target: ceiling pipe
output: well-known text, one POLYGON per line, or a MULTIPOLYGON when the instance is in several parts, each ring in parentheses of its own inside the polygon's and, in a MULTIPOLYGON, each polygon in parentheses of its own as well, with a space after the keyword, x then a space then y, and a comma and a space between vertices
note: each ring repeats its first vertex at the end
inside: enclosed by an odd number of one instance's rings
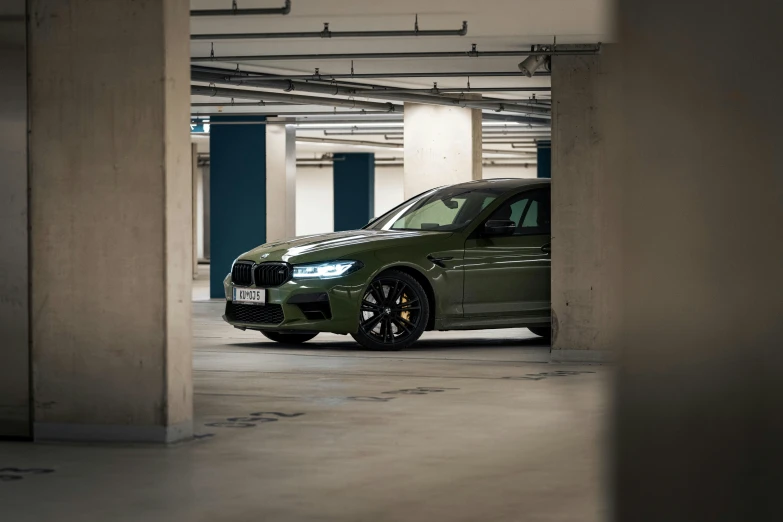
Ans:
MULTIPOLYGON (((347 73, 327 74, 323 73, 294 75, 286 75, 283 77, 287 79, 318 80, 329 81, 337 79, 344 79, 348 78, 357 79, 392 78, 441 78, 464 77, 468 78, 481 77, 506 77, 525 78, 517 71, 480 71, 460 72, 451 71, 447 72, 397 72, 375 73, 347 73)), ((539 70, 533 76, 551 76, 551 72, 539 70)))
POLYGON ((520 139, 527 139, 531 140, 551 137, 551 133, 537 133, 533 134, 529 133, 516 133, 512 132, 504 133, 493 133, 484 131, 483 137, 489 139, 515 138, 520 139))
MULTIPOLYGON (((334 161, 333 155, 326 153, 317 158, 296 158, 296 162, 315 162, 334 161)), ((376 156, 374 160, 376 163, 383 162, 402 162, 404 158, 400 157, 378 157, 376 156)))
MULTIPOLYGON (((384 78, 441 78, 464 77, 468 78, 475 77, 508 77, 523 78, 518 71, 476 71, 464 72, 458 71, 436 72, 418 72, 354 73, 344 73, 328 74, 317 72, 313 74, 295 74, 279 75, 264 73, 253 73, 231 69, 196 65, 192 65, 191 72, 217 72, 239 76, 245 76, 249 78, 273 78, 295 80, 309 80, 332 81, 339 79, 361 79, 384 78)), ((539 70, 533 76, 551 76, 551 72, 539 70)), ((540 90, 551 90, 551 87, 541 87, 540 90)))
MULTIPOLYGON (((326 143, 340 145, 365 146, 387 148, 400 148, 404 146, 402 142, 396 143, 376 142, 364 140, 352 140, 329 138, 296 136, 296 142, 326 143)), ((530 152, 515 150, 489 149, 483 149, 482 153, 497 154, 531 156, 530 152)))
MULTIPOLYGON (((402 113, 389 113, 385 111, 368 111, 364 110, 350 111, 335 111, 317 112, 313 111, 299 112, 256 112, 197 112, 191 113, 191 118, 199 118, 231 115, 254 116, 295 116, 297 120, 292 123, 315 123, 323 125, 336 124, 399 123, 403 123, 402 113)), ((491 114, 483 113, 483 122, 497 122, 519 123, 518 128, 523 129, 530 128, 530 123, 526 118, 509 115, 491 114)), ((267 122, 273 124, 281 124, 281 122, 267 122)), ((538 128, 533 125, 533 129, 538 128)), ((540 128, 548 128, 543 126, 540 128)))
MULTIPOLYGON (((531 168, 537 166, 537 161, 532 159, 526 162, 501 163, 497 163, 493 161, 486 161, 482 162, 482 166, 486 167, 509 168, 531 168)), ((325 160, 320 160, 317 162, 301 162, 298 159, 296 164, 298 168, 333 168, 333 161, 325 160)), ((395 168, 404 167, 404 162, 384 162, 375 164, 375 168, 395 168)), ((198 166, 210 166, 210 160, 208 159, 198 159, 198 166)))
POLYGON ((365 146, 388 148, 401 148, 403 143, 393 143, 377 142, 362 140, 351 140, 327 138, 297 136, 295 141, 300 142, 327 143, 340 145, 365 146))
MULTIPOLYGON (((268 121, 264 123, 273 125, 290 124, 316 123, 326 125, 362 124, 372 122, 378 122, 383 123, 396 122, 403 123, 402 118, 396 119, 381 119, 375 116, 370 116, 363 118, 351 117, 363 114, 362 112, 340 113, 334 113, 330 111, 321 113, 309 113, 298 118, 294 122, 268 121), (322 119, 322 117, 330 117, 327 119, 322 119)), ((279 113, 235 112, 214 112, 210 113, 192 113, 191 118, 199 118, 221 116, 262 116, 267 117, 279 115, 279 113)), ((376 114, 390 114, 382 111, 376 114)), ((367 111, 368 114, 373 111, 367 111)))
POLYGON ((191 95, 216 96, 230 98, 253 99, 268 101, 280 101, 306 105, 322 105, 358 109, 364 109, 384 111, 390 113, 401 112, 402 107, 391 103, 385 103, 349 100, 334 98, 325 98, 319 97, 255 91, 207 86, 191 85, 191 95))
MULTIPOLYGON (((537 165, 537 161, 519 162, 517 159, 517 162, 511 163, 496 163, 492 161, 488 161, 482 162, 482 165, 486 167, 511 168, 532 168, 537 165)), ((325 160, 317 162, 300 163, 297 159, 297 167, 306 168, 329 168, 333 167, 333 161, 325 160)), ((389 162, 387 163, 376 163, 375 168, 395 168, 404 167, 404 162, 389 162)), ((208 159, 206 163, 199 163, 200 166, 209 164, 208 159)))
POLYGON ((231 33, 197 34, 191 35, 191 40, 205 40, 209 41, 224 40, 267 39, 312 38, 347 38, 402 37, 437 36, 463 36, 467 34, 468 22, 463 20, 461 29, 447 30, 419 30, 417 17, 413 30, 358 31, 331 31, 328 23, 324 23, 323 31, 295 32, 255 33, 231 33))
POLYGON ((277 8, 261 8, 239 9, 236 0, 234 0, 231 9, 216 9, 190 10, 190 16, 195 17, 235 16, 249 16, 272 15, 289 15, 291 8, 291 0, 285 0, 284 6, 277 8))
MULTIPOLYGON (((392 130, 380 128, 381 129, 353 130, 324 130, 322 131, 325 136, 360 136, 364 135, 369 136, 383 136, 395 134, 402 136, 402 127, 400 127, 392 130)), ((311 129, 298 129, 308 131, 311 129)))
MULTIPOLYGON (((326 116, 342 117, 370 115, 378 115, 389 114, 389 111, 360 110, 331 111, 281 111, 271 110, 264 112, 230 112, 225 111, 211 112, 193 112, 190 117, 233 116, 244 116, 248 115, 257 116, 266 116, 270 117, 279 116, 298 116, 303 117, 326 116)), ((373 120, 365 119, 350 120, 359 123, 373 120)), ((299 104, 289 104, 293 106, 303 106, 299 104)), ((381 120, 384 121, 403 121, 401 120, 381 120)))
MULTIPOLYGON (((325 136, 347 136, 354 135, 358 136, 362 135, 371 136, 391 136, 403 134, 403 127, 390 128, 388 127, 379 127, 377 128, 347 129, 300 129, 298 130, 317 131, 321 130, 325 136)), ((533 134, 507 133, 493 133, 485 131, 482 133, 483 139, 514 139, 514 142, 518 143, 526 140, 532 142, 537 139, 542 138, 548 138, 552 135, 548 133, 533 134)))
POLYGON ((190 58, 192 62, 214 62, 281 61, 308 60, 340 60, 383 59, 454 58, 509 57, 565 55, 573 56, 580 55, 592 55, 600 53, 600 43, 591 48, 568 49, 560 50, 544 46, 534 45, 528 50, 478 51, 475 43, 470 51, 433 51, 401 52, 353 53, 322 53, 273 55, 238 55, 218 56, 214 55, 190 58))
POLYGON ((191 107, 203 107, 226 106, 236 107, 255 106, 255 107, 262 106, 294 106, 299 104, 283 102, 276 102, 272 104, 266 104, 264 101, 260 100, 257 102, 233 102, 235 101, 221 102, 217 101, 213 103, 209 103, 191 102, 191 107))
POLYGON ((191 79, 195 81, 241 85, 249 84, 256 87, 280 90, 288 92, 298 91, 312 93, 345 96, 358 96, 428 104, 492 110, 499 112, 508 112, 531 115, 535 118, 547 120, 551 118, 551 112, 549 108, 538 107, 525 105, 523 100, 517 103, 505 103, 506 99, 495 102, 491 100, 473 100, 457 97, 437 96, 413 93, 400 93, 394 94, 386 93, 382 90, 368 90, 366 85, 361 92, 353 87, 346 87, 325 83, 316 83, 267 77, 262 79, 253 78, 251 82, 246 76, 202 71, 191 71, 191 79))
MULTIPOLYGON (((432 88, 413 88, 409 89, 393 88, 385 88, 381 85, 374 89, 367 89, 368 92, 381 91, 388 93, 406 92, 415 93, 433 94, 436 95, 444 93, 472 93, 495 92, 550 92, 552 87, 488 87, 484 88, 480 87, 452 88, 439 88, 436 86, 432 88)), ((356 92, 363 92, 366 90, 360 90, 356 92)))

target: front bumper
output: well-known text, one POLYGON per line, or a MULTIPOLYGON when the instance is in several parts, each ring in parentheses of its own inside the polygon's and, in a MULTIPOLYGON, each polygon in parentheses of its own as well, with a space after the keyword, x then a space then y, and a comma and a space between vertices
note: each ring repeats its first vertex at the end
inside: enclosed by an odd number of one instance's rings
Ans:
POLYGON ((355 333, 358 328, 360 304, 367 282, 363 269, 344 277, 331 279, 293 279, 277 287, 266 289, 266 305, 243 305, 231 303, 234 286, 229 273, 224 280, 224 289, 227 302, 224 320, 237 328, 273 331, 291 331, 328 332, 344 334, 355 333))

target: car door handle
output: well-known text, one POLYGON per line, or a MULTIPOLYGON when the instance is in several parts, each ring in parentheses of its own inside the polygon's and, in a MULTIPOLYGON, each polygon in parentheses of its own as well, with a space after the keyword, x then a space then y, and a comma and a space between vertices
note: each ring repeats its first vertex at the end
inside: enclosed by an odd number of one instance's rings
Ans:
POLYGON ((548 243, 542 246, 541 247, 541 251, 547 254, 550 254, 551 252, 551 243, 548 243))

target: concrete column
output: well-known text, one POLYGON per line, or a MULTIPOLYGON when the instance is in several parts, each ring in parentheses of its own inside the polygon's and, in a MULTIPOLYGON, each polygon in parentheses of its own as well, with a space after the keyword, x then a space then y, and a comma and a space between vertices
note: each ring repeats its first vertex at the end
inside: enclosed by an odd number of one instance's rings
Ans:
POLYGON ((374 217, 374 191, 375 165, 373 153, 337 153, 333 155, 334 217, 334 230, 339 231, 359 229, 368 223, 374 217))
POLYGON ((216 116, 211 119, 210 136, 210 298, 224 298, 223 280, 230 270, 233 260, 245 252, 266 242, 266 208, 267 204, 266 167, 266 127, 263 116, 216 116))
POLYGON ((202 193, 203 197, 202 201, 203 215, 202 221, 203 231, 203 253, 204 259, 209 260, 211 256, 210 251, 210 227, 211 217, 210 188, 211 184, 210 171, 210 166, 208 165, 201 167, 202 187, 202 193))
POLYGON ((89 440, 171 442, 192 436, 191 277, 191 173, 189 140, 189 3, 185 0, 117 0, 110 2, 29 0, 29 129, 31 286, 34 435, 37 440, 89 440))
POLYGON ((593 56, 552 56, 552 94, 553 100, 552 135, 552 301, 553 323, 552 358, 556 360, 602 360, 609 357, 615 345, 620 322, 619 291, 615 278, 622 265, 619 246, 620 200, 610 167, 611 149, 616 146, 607 136, 612 114, 616 53, 612 46, 605 46, 601 54, 593 56))
POLYGON ((551 178, 551 140, 541 140, 536 143, 537 163, 537 178, 551 178))
POLYGON ((3 71, 0 83, 0 335, 0 437, 30 437, 30 366, 29 361, 28 236, 27 123, 27 85, 25 0, 7 0, 0 8, 0 61, 3 71))
POLYGON ((621 361, 615 387, 613 506, 615 521, 687 521, 783 520, 783 381, 779 372, 783 366, 783 234, 779 231, 783 218, 783 97, 783 77, 779 66, 783 45, 780 35, 783 6, 781 2, 726 0, 717 8, 712 0, 675 1, 619 0, 619 23, 623 68, 622 83, 613 105, 620 119, 615 132, 625 140, 612 150, 621 155, 615 174, 623 197, 622 266, 612 281, 621 288, 621 361), (726 34, 742 45, 726 45, 726 34))
POLYGON ((268 125, 266 129, 266 224, 267 242, 296 237, 296 130, 292 125, 268 125))
POLYGON ((404 195, 406 199, 435 187, 474 180, 482 178, 482 131, 480 110, 434 105, 411 103, 405 103, 404 120, 404 195))
POLYGON ((198 154, 198 147, 196 143, 191 143, 191 202, 192 220, 191 224, 192 228, 192 275, 193 279, 197 278, 199 274, 198 265, 198 211, 199 179, 198 154))

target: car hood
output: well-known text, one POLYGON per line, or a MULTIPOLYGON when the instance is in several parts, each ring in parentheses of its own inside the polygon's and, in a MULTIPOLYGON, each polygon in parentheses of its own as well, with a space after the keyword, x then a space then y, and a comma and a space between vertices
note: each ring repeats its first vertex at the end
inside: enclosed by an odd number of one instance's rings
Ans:
POLYGON ((362 229, 350 231, 305 236, 268 243, 260 246, 242 255, 239 259, 258 262, 273 261, 282 261, 292 263, 301 263, 325 261, 344 258, 357 253, 378 248, 389 248, 401 246, 407 246, 420 242, 429 243, 450 237, 451 233, 445 232, 423 231, 398 231, 366 230, 362 229))

